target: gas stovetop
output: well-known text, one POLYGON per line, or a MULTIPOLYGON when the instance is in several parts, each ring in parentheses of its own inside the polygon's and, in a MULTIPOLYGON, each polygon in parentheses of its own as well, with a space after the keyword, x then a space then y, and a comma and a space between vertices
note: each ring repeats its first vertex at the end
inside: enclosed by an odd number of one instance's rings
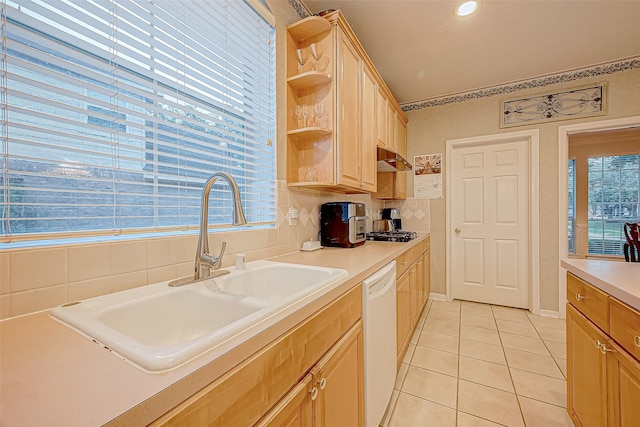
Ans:
POLYGON ((396 231, 383 231, 371 232, 366 235, 367 240, 379 241, 402 242, 407 242, 417 237, 417 233, 406 231, 398 230, 396 231))

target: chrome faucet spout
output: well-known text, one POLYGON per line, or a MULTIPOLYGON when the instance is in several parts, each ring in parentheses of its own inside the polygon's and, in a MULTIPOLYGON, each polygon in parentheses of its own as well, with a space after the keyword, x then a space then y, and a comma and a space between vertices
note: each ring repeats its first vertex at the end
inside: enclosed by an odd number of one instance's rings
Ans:
POLYGON ((221 253, 217 256, 209 255, 208 226, 209 196, 212 187, 217 180, 221 178, 227 182, 231 188, 233 207, 233 226, 243 225, 247 223, 242 207, 240 193, 237 183, 231 175, 223 172, 215 172, 207 181, 204 186, 201 200, 200 229, 195 263, 194 280, 202 279, 211 275, 211 270, 218 270, 222 264, 222 260, 226 246, 226 242, 222 242, 221 253))

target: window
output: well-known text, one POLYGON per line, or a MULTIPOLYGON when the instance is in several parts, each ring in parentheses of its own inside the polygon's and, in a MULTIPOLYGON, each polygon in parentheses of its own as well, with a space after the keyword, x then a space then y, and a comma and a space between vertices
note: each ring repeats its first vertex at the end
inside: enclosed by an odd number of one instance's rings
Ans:
MULTIPOLYGON (((130 0, 44 1, 3 0, 2 114, 3 118, 0 165, 0 240, 60 236, 186 229, 198 226, 201 190, 205 180, 215 171, 229 172, 238 181, 247 220, 254 224, 275 222, 275 71, 274 27, 248 3, 236 0, 184 1, 174 0, 134 1, 130 0)), ((218 180, 211 193, 209 224, 228 224, 231 219, 231 196, 226 183, 218 180)))
POLYGON ((638 222, 640 218, 640 155, 626 155, 624 156, 615 156, 593 157, 588 159, 588 178, 589 182, 588 203, 588 232, 589 236, 588 253, 602 255, 623 255, 623 245, 626 240, 623 231, 624 222, 638 222))
POLYGON ((576 199, 575 195, 576 185, 575 177, 576 159, 569 159, 568 164, 568 205, 568 253, 572 254, 576 254, 576 199))

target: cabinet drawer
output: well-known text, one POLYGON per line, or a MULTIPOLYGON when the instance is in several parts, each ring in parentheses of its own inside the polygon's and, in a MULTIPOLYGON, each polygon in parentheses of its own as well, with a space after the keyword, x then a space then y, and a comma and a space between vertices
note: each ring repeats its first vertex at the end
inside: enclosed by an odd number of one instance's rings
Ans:
POLYGON ((608 333, 609 331, 609 310, 608 295, 596 288, 573 275, 567 272, 567 300, 601 329, 608 333))
POLYGON ((396 278, 398 278, 407 270, 411 263, 411 251, 407 251, 397 257, 396 260, 396 278))
POLYGON ((609 298, 610 314, 610 336, 616 340, 621 346, 635 357, 640 360, 640 312, 613 298, 609 298))
POLYGON ((411 251, 411 263, 415 262, 417 260, 421 257, 424 252, 424 247, 422 243, 420 243, 412 248, 411 251))

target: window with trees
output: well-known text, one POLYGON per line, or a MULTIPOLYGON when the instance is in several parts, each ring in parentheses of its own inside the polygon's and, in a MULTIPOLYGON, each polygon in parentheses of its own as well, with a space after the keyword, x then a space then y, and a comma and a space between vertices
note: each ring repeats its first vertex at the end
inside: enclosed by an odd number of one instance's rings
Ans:
POLYGON ((571 136, 569 142, 569 152, 571 159, 568 165, 568 207, 569 253, 582 257, 597 256, 623 257, 623 246, 626 240, 623 230, 624 223, 640 221, 640 129, 627 129, 571 136))
MULTIPOLYGON (((202 184, 215 171, 229 172, 238 181, 247 218, 251 224, 274 223, 276 210, 275 125, 275 51, 273 18, 257 0, 221 0, 201 1, 167 0, 90 0, 84 1, 2 0, 2 136, 0 143, 0 241, 74 235, 109 234, 148 231, 185 230, 198 225, 202 184)), ((209 224, 230 223, 231 196, 226 184, 222 182, 212 190, 209 224)))

